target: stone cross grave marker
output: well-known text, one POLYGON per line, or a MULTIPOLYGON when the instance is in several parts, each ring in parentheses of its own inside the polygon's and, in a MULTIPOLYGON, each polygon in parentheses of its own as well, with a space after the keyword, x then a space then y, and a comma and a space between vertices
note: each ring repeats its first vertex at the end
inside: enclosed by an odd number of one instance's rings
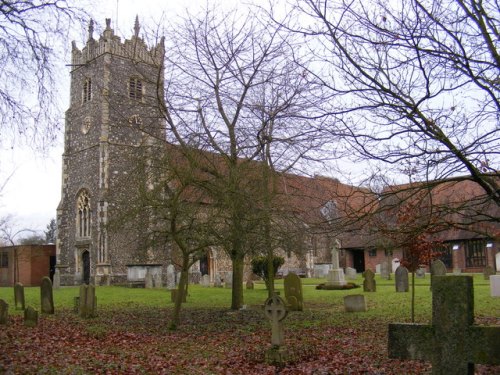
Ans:
POLYGON ((284 287, 285 297, 291 311, 303 311, 303 293, 301 281, 300 277, 294 273, 290 272, 285 276, 284 281, 284 287))
POLYGON ((44 277, 42 280, 40 289, 41 293, 41 312, 47 314, 54 314, 54 305, 53 296, 52 283, 49 277, 44 277))
POLYGON ((36 311, 33 307, 29 306, 24 310, 24 325, 28 327, 33 327, 37 326, 38 322, 38 311, 36 311))
POLYGON ((409 290, 408 270, 405 266, 400 266, 396 269, 395 274, 395 280, 396 292, 408 292, 409 290))
POLYGON ((94 285, 89 284, 89 285, 83 284, 80 286, 79 297, 79 313, 80 317, 85 318, 90 318, 95 316, 96 302, 95 289, 94 285))
POLYGON ((447 271, 445 265, 440 259, 433 261, 430 268, 431 272, 431 284, 430 288, 432 291, 433 280, 435 276, 445 276, 447 271))
POLYGON ((284 334, 283 325, 282 321, 284 320, 288 313, 285 303, 282 298, 275 294, 266 300, 264 307, 264 312, 266 317, 271 321, 272 333, 272 337, 271 341, 272 345, 277 346, 282 346, 284 343, 284 334))
POLYGON ((17 282, 14 286, 14 291, 15 309, 18 310, 24 310, 25 308, 25 300, 24 287, 22 283, 17 282))
POLYGON ((471 276, 436 276, 434 281, 432 301, 432 325, 412 324, 389 324, 389 335, 388 350, 390 358, 421 360, 427 360, 432 362, 432 375, 474 375, 474 363, 500 365, 500 326, 474 326, 473 298, 473 280, 471 276))
POLYGON ((376 290, 376 281, 374 280, 375 276, 375 274, 372 270, 368 269, 363 273, 364 280, 363 285, 363 291, 366 292, 375 292, 376 290))
POLYGON ((8 309, 9 305, 2 299, 0 299, 0 325, 4 325, 8 324, 8 309))

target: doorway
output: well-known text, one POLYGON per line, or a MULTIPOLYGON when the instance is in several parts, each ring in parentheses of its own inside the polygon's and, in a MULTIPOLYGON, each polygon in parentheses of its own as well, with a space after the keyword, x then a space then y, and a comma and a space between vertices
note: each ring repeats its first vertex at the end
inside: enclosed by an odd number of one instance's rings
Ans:
POLYGON ((352 250, 353 260, 353 266, 356 270, 357 273, 361 273, 365 271, 364 251, 362 250, 354 250, 353 252, 352 250))

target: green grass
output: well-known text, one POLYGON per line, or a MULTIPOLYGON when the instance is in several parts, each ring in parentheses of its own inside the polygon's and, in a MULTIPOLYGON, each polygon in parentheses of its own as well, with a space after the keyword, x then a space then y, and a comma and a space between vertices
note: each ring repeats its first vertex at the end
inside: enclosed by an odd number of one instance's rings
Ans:
MULTIPOLYGON (((316 290, 315 286, 322 283, 325 279, 302 279, 305 311, 328 311, 332 319, 340 321, 346 317, 343 308, 343 297, 352 294, 364 294, 368 305, 367 313, 352 314, 361 318, 382 318, 388 321, 409 321, 411 297, 410 293, 395 293, 394 279, 386 280, 376 277, 377 291, 373 293, 363 292, 362 284, 363 278, 358 274, 358 279, 353 281, 361 286, 350 290, 316 290)), ((170 300, 170 293, 165 289, 148 289, 117 287, 97 287, 96 292, 98 303, 98 309, 131 308, 143 306, 148 307, 168 308, 174 306, 170 300)), ((188 302, 183 305, 184 309, 215 308, 229 308, 231 300, 231 290, 223 288, 207 288, 197 285, 190 285, 188 302)), ((475 316, 497 316, 500 309, 500 298, 491 298, 489 282, 483 278, 482 274, 474 274, 475 316)), ((431 305, 430 278, 427 274, 425 279, 416 279, 416 322, 428 322, 431 317, 431 305)), ((63 287, 54 291, 55 309, 73 309, 73 298, 78 295, 79 291, 78 287, 63 287)), ((261 305, 268 298, 263 282, 257 282, 253 290, 244 290, 244 300, 246 305, 261 305)), ((37 309, 40 309, 40 291, 38 287, 25 288, 26 307, 30 305, 37 309)), ((0 292, 0 298, 4 299, 11 307, 10 314, 22 314, 14 309, 14 297, 13 288, 1 287, 0 292)), ((276 280, 276 288, 283 295, 283 280, 276 280)))

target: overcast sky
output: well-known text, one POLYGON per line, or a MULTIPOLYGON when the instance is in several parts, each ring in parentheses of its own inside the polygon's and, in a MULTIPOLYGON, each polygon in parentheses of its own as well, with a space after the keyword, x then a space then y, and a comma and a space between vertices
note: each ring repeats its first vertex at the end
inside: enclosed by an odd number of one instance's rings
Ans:
MULTIPOLYGON (((8 179, 7 183, 1 192, 0 201, 0 217, 7 215, 13 215, 13 223, 17 229, 26 228, 43 231, 50 220, 56 216, 56 209, 60 199, 61 189, 61 157, 63 148, 61 131, 59 141, 45 153, 17 145, 12 149, 8 142, 4 142, 0 149, 0 184, 8 179)), ((102 0, 94 2, 99 5, 89 10, 96 23, 96 31, 105 28, 105 18, 111 18, 114 32, 123 39, 132 37, 135 18, 137 14, 141 23, 145 26, 158 23, 162 19, 171 19, 186 13, 186 9, 194 13, 208 2, 204 0, 102 0)), ((60 63, 62 72, 58 78, 59 90, 61 94, 61 123, 64 123, 63 112, 68 108, 69 98, 69 69, 64 64, 70 63, 70 58, 67 52, 60 63)), ((83 47, 88 26, 83 24, 79 30, 74 30, 74 38, 79 49, 83 47)), ((217 0, 224 5, 241 5, 242 1, 232 0, 217 0)), ((68 46, 72 42, 68 39, 68 46)), ((214 3, 208 0, 209 5, 214 3)))

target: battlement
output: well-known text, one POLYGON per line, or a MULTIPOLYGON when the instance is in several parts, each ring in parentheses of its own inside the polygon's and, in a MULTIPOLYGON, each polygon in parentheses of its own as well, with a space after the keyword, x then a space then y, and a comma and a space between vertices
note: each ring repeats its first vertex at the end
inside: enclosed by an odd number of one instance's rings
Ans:
POLYGON ((143 39, 139 37, 139 33, 140 27, 138 17, 136 17, 134 28, 134 34, 131 39, 126 39, 122 44, 121 38, 115 35, 114 31, 111 27, 111 19, 106 19, 106 28, 98 40, 93 39, 94 23, 92 19, 89 24, 89 37, 85 46, 82 50, 78 49, 74 40, 72 43, 72 62, 73 70, 104 54, 108 53, 126 58, 131 59, 137 62, 141 62, 158 66, 162 65, 165 51, 163 36, 157 45, 151 48, 147 46, 143 39))

